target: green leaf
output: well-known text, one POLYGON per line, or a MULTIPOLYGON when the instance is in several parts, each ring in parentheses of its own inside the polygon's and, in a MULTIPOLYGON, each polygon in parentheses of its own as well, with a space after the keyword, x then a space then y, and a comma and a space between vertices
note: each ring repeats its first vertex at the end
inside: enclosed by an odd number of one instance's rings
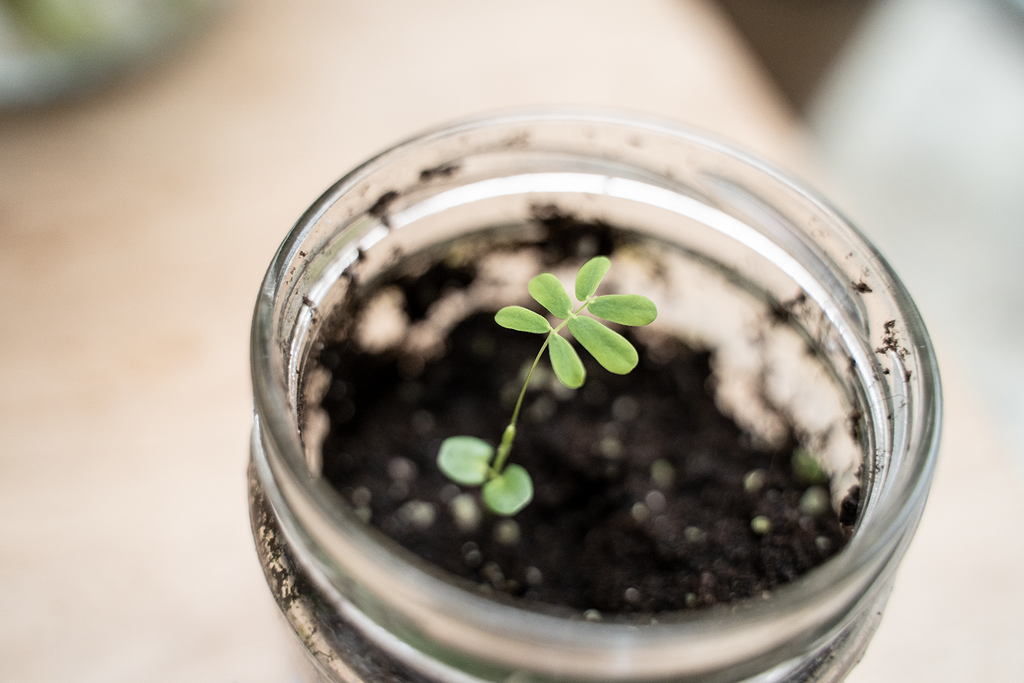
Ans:
POLYGON ((585 381, 586 373, 581 360, 572 345, 563 337, 557 334, 551 334, 550 339, 549 353, 552 367, 558 379, 569 388, 579 388, 585 381))
POLYGON ((509 464, 502 474, 487 482, 482 489, 482 497, 487 506, 494 512, 500 515, 510 516, 515 514, 528 504, 533 496, 533 486, 531 478, 527 471, 521 466, 516 464, 509 464))
POLYGON ((570 331, 587 351, 607 370, 616 374, 627 374, 638 364, 638 354, 631 344, 622 336, 606 327, 598 321, 588 317, 576 317, 569 320, 568 325, 570 331))
POLYGON ((591 259, 584 264, 578 271, 575 282, 575 292, 577 300, 582 302, 595 293, 600 283, 610 266, 610 260, 602 255, 591 259))
POLYGON ((639 295, 607 295, 596 298, 586 309, 596 317, 616 323, 633 326, 642 326, 653 322, 657 315, 656 305, 646 297, 639 295))
POLYGON ((542 273, 529 281, 528 290, 531 296, 557 318, 562 319, 569 317, 572 308, 571 301, 560 281, 553 275, 549 273, 542 273))
POLYGON ((470 436, 456 436, 445 439, 442 443, 438 453, 437 462, 439 469, 450 479, 460 484, 473 486, 481 484, 486 480, 490 462, 493 456, 494 450, 492 446, 481 439, 470 436))
POLYGON ((552 328, 546 319, 542 316, 521 306, 508 306, 499 310, 495 316, 495 320, 500 326, 517 331, 542 334, 549 332, 552 328))

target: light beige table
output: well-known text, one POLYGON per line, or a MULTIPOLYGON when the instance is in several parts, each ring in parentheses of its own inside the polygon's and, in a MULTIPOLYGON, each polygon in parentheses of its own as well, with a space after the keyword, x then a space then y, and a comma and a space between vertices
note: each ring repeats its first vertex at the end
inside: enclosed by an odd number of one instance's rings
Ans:
MULTIPOLYGON (((259 280, 282 236, 307 205, 341 173, 384 146, 448 119, 505 107, 554 103, 616 106, 693 124, 734 141, 820 185, 806 136, 720 16, 697 0, 458 2, 238 1, 216 25, 151 72, 80 102, 0 118, 0 571, 0 681, 290 681, 288 654, 249 539, 244 482, 250 414, 247 325, 259 280)), ((969 367, 947 368, 949 406, 945 452, 934 494, 877 639, 854 681, 1020 681, 1024 663, 1022 487, 1001 455, 998 437, 973 408, 969 367)))

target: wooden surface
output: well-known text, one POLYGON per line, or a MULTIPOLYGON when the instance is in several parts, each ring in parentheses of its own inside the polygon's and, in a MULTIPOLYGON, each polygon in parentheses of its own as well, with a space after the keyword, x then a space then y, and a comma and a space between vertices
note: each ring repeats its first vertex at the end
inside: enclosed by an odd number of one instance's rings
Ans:
MULTIPOLYGON (((429 3, 253 0, 238 3, 206 31, 154 69, 83 101, 0 117, 0 582, 0 681, 291 681, 288 652, 249 537, 244 487, 252 403, 248 375, 248 324, 259 281, 282 237, 304 209, 341 174, 376 151, 438 122, 499 108, 553 103, 613 106, 700 126, 816 182, 808 140, 727 24, 699 0, 518 2, 510 5, 448 0, 429 3)), ((911 551, 880 633, 856 681, 965 681, 970 663, 997 666, 988 681, 1018 681, 1021 595, 1022 534, 1012 524, 1024 513, 1019 480, 1011 477, 982 416, 970 413, 968 370, 953 374, 945 457, 920 536, 911 551), (981 511, 995 523, 983 532, 970 526, 981 511)))

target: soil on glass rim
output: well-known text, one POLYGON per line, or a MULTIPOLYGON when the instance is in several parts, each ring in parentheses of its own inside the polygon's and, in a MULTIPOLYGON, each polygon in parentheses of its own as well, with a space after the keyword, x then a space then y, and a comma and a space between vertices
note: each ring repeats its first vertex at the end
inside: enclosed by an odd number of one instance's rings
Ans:
MULTIPOLYGON (((575 392, 560 386, 543 359, 527 393, 510 459, 528 469, 536 487, 533 502, 511 519, 484 511, 477 490, 457 486, 440 474, 435 461, 442 439, 457 435, 475 435, 496 444, 508 421, 525 373, 543 338, 500 328, 490 312, 469 316, 451 331, 444 355, 410 372, 403 358, 394 352, 366 353, 347 340, 326 345, 318 360, 333 376, 321 404, 332 424, 323 444, 323 475, 368 522, 426 561, 474 583, 482 593, 500 593, 587 612, 587 617, 615 613, 654 613, 702 607, 755 597, 769 597, 772 590, 824 562, 844 545, 849 533, 832 508, 829 488, 800 479, 791 464, 797 444, 793 437, 776 450, 760 447, 715 405, 710 352, 693 350, 676 338, 645 334, 641 340, 627 328, 618 328, 640 352, 638 368, 626 376, 612 375, 581 350, 588 378, 575 392)), ((437 267, 416 280, 401 282, 409 317, 415 320, 445 288, 466 286, 473 273, 437 267)))

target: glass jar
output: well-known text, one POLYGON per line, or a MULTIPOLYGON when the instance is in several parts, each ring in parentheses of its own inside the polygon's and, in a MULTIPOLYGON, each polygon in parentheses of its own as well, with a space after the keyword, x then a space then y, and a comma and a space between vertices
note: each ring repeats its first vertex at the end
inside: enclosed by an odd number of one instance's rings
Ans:
POLYGON ((306 655, 309 680, 342 681, 839 681, 860 658, 880 619, 895 573, 923 511, 935 463, 941 415, 939 374, 925 326, 905 289, 874 247, 825 202, 781 173, 720 143, 661 122, 604 113, 555 110, 492 116, 433 131, 384 152, 343 177, 304 214, 280 247, 259 293, 251 335, 255 413, 249 481, 254 536, 270 587, 306 655), (541 210, 624 229, 648 246, 633 250, 636 277, 660 306, 656 326, 715 351, 718 404, 758 438, 772 439, 771 412, 782 412, 815 447, 832 479, 833 503, 853 523, 849 543, 825 563, 770 594, 723 607, 664 614, 645 621, 613 618, 598 622, 480 595, 406 552, 365 523, 319 474, 318 443, 326 419, 315 406, 323 372, 315 362, 325 324, 358 283, 372 282, 402 254, 424 253, 439 245, 476 245, 518 231, 526 235, 541 210))

